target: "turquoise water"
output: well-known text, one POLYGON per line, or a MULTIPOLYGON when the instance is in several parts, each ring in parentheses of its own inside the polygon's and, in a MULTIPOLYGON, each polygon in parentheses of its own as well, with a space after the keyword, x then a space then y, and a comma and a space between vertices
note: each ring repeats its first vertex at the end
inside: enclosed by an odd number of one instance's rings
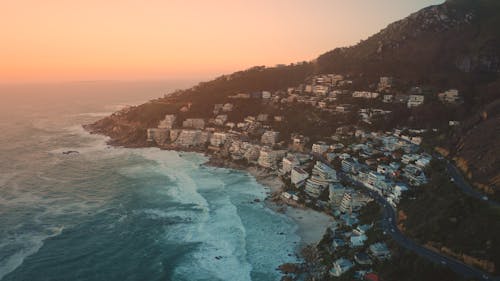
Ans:
POLYGON ((40 86, 29 88, 1 88, 0 123, 1 132, 0 137, 0 280, 243 280, 279 280, 280 276, 276 269, 281 263, 295 261, 294 250, 300 239, 296 234, 297 226, 289 219, 268 209, 261 203, 254 203, 254 198, 265 199, 267 190, 246 173, 200 165, 206 160, 203 155, 151 149, 125 149, 106 146, 104 137, 88 135, 81 129, 80 124, 88 123, 103 116, 125 104, 137 103, 159 95, 158 91, 168 86, 163 84, 153 85, 91 85, 72 84, 63 86, 40 86), (80 154, 62 155, 65 150, 78 150, 80 154), (144 87, 150 91, 145 95, 144 87))

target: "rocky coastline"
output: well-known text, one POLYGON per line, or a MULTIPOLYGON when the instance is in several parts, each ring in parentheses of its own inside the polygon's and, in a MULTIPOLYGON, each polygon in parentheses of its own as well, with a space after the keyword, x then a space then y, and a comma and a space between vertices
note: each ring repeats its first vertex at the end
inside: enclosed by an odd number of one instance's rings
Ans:
POLYGON ((260 184, 265 188, 269 190, 266 198, 263 203, 265 207, 275 212, 285 215, 297 225, 297 234, 302 239, 294 250, 296 257, 305 262, 297 263, 288 263, 280 265, 276 270, 280 271, 283 275, 282 280, 295 280, 295 278, 305 272, 309 272, 311 267, 315 267, 304 261, 309 257, 307 257, 324 235, 326 230, 334 221, 333 217, 321 212, 316 211, 294 201, 289 200, 285 200, 280 196, 283 191, 284 183, 277 172, 259 167, 255 165, 238 162, 218 154, 210 153, 207 149, 198 146, 192 147, 184 147, 176 145, 167 145, 157 146, 147 143, 131 141, 129 142, 119 141, 112 138, 110 133, 96 128, 90 125, 83 125, 84 130, 91 134, 95 134, 106 135, 111 138, 107 141, 107 145, 132 149, 152 147, 157 147, 163 150, 192 153, 201 153, 209 159, 203 165, 211 167, 238 170, 249 174, 260 184))

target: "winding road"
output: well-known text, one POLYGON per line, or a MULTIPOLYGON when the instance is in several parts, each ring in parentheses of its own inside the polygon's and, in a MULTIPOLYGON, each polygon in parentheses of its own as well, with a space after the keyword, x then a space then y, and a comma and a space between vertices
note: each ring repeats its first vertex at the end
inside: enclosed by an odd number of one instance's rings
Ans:
MULTIPOLYGON (((485 281, 489 280, 500 281, 500 277, 492 276, 485 272, 461 262, 457 260, 425 247, 412 240, 403 234, 398 228, 396 224, 397 219, 396 214, 396 210, 388 203, 386 199, 377 192, 369 190, 369 194, 383 207, 382 228, 388 234, 401 246, 432 262, 447 267, 456 273, 466 278, 485 281)), ((465 193, 478 199, 486 202, 492 206, 499 207, 500 205, 498 202, 492 201, 476 190, 467 183, 455 166, 447 161, 447 170, 456 185, 465 193)), ((340 172, 338 176, 356 185, 365 188, 360 182, 354 181, 349 177, 340 172)), ((321 155, 313 154, 319 160, 331 167, 328 161, 321 155)))
POLYGON ((464 178, 458 168, 448 161, 446 159, 446 166, 449 176, 453 179, 453 183, 459 188, 466 194, 479 200, 483 201, 492 207, 500 207, 500 203, 492 200, 487 197, 487 196, 471 186, 464 178))
MULTIPOLYGON (((474 280, 491 280, 500 281, 500 277, 494 277, 485 272, 442 254, 427 248, 410 239, 399 230, 396 224, 397 220, 395 207, 394 209, 383 196, 374 191, 369 191, 369 194, 383 207, 382 226, 383 230, 395 241, 401 246, 432 262, 449 268, 456 273, 466 278, 474 278, 474 280)), ((350 180, 353 183, 359 186, 364 187, 361 183, 350 180)))

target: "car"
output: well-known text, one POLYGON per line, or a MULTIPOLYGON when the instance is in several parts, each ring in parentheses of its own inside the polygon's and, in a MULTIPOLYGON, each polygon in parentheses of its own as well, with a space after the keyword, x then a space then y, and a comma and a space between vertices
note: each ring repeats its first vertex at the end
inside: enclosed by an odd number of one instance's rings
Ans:
POLYGON ((442 260, 441 263, 442 265, 446 265, 446 261, 442 260))
POLYGON ((488 197, 487 196, 483 196, 481 199, 485 201, 489 200, 488 199, 488 197))
POLYGON ((391 232, 394 233, 395 231, 395 229, 391 229, 391 232))

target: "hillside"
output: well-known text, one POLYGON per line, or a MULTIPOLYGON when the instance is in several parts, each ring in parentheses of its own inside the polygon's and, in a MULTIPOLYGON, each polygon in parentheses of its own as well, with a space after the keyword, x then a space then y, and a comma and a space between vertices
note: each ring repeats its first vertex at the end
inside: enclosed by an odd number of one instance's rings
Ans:
MULTIPOLYGON (((398 85, 391 90, 396 94, 407 94, 410 88, 417 85, 428 90, 426 104, 413 110, 391 108, 396 115, 386 124, 433 128, 442 128, 442 133, 433 144, 446 147, 452 157, 456 158, 465 174, 478 186, 491 192, 497 191, 500 178, 498 169, 500 153, 498 137, 500 123, 498 106, 493 106, 499 103, 500 39, 500 2, 493 0, 450 0, 443 4, 426 8, 388 26, 378 33, 352 47, 338 48, 322 55, 312 62, 281 67, 256 67, 224 76, 149 102, 112 115, 86 127, 90 131, 110 136, 112 144, 128 146, 146 146, 146 129, 156 125, 168 113, 179 113, 179 109, 189 104, 190 112, 180 114, 181 119, 191 117, 210 118, 214 104, 228 102, 228 96, 239 92, 278 91, 302 84, 313 74, 336 73, 342 74, 353 81, 351 89, 372 90, 380 76, 394 76, 398 85), (435 93, 454 87, 463 94, 464 104, 454 107, 444 106, 435 102, 435 93), (461 127, 451 130, 446 127, 449 119, 461 121, 461 127)), ((234 121, 241 120, 244 116, 261 112, 278 112, 294 122, 286 123, 287 131, 298 128, 306 134, 332 126, 318 115, 313 118, 300 118, 300 109, 284 111, 279 108, 267 107, 259 103, 247 103, 240 106, 230 117, 234 121)), ((310 112, 305 109, 302 113, 310 112)))

